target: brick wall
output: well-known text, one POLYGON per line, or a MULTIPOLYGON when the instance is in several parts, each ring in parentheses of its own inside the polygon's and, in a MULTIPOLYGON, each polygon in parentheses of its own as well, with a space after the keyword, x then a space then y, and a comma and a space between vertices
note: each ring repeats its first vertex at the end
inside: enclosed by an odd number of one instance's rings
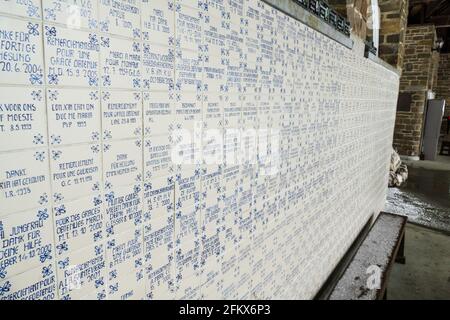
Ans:
POLYGON ((438 76, 437 83, 435 87, 436 95, 437 98, 442 98, 446 99, 446 115, 450 117, 450 54, 448 53, 446 54, 441 54, 438 72, 438 76))
POLYGON ((412 101, 410 111, 397 112, 394 134, 394 146, 401 155, 416 156, 420 156, 420 146, 422 134, 423 116, 427 90, 432 88, 434 78, 438 68, 436 68, 437 61, 436 53, 431 51, 436 37, 435 27, 432 25, 424 25, 420 26, 408 26, 405 38, 405 51, 402 76, 400 80, 400 92, 407 92, 411 93, 412 101))
POLYGON ((401 69, 403 64, 406 28, 408 11, 408 0, 379 0, 378 2, 380 9, 380 15, 381 21, 380 26, 379 49, 379 57, 393 66, 401 69))

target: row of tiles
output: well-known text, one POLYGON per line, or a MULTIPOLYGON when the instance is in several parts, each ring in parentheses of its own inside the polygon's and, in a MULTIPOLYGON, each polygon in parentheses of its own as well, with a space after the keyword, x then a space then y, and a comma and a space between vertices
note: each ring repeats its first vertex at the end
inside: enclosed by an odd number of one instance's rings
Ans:
MULTIPOLYGON (((112 24, 117 23, 113 29, 122 27, 124 32, 117 32, 103 28, 97 28, 97 24, 91 22, 92 31, 100 29, 113 35, 127 35, 131 32, 135 38, 140 39, 140 33, 136 27, 136 22, 128 21, 124 23, 121 19, 128 15, 119 11, 131 9, 138 19, 140 15, 149 15, 148 19, 142 18, 142 26, 144 30, 142 39, 165 45, 197 51, 203 48, 210 52, 207 56, 221 56, 226 51, 225 58, 219 61, 227 63, 262 60, 261 67, 265 68, 267 60, 283 60, 284 53, 293 56, 307 54, 308 50, 316 51, 325 58, 329 56, 330 52, 337 52, 337 56, 346 59, 351 57, 351 63, 345 63, 349 67, 366 61, 356 59, 351 55, 346 55, 338 44, 317 33, 298 22, 288 17, 259 1, 195 1, 186 3, 179 1, 174 2, 170 1, 155 2, 144 0, 142 4, 145 10, 140 13, 139 9, 140 1, 127 2, 119 1, 102 1, 101 5, 113 5, 116 9, 107 12, 114 15, 116 19, 112 19, 112 24), (280 50, 280 46, 285 47, 279 52, 275 53, 271 50, 280 50), (300 47, 306 50, 297 51, 300 47), (280 43, 277 49, 276 43, 280 43)), ((44 1, 44 6, 54 6, 54 8, 45 8, 45 21, 54 21, 73 30, 90 24, 82 18, 95 21, 96 12, 97 2, 87 0, 82 3, 83 15, 78 12, 80 4, 55 1, 44 1), (63 14, 70 14, 69 18, 63 14), (76 19, 78 13, 80 19, 76 19)), ((34 0, 26 3, 18 2, 13 5, 11 1, 3 6, 6 15, 10 13, 26 15, 25 9, 39 19, 39 1, 34 0)), ((343 59, 328 59, 329 63, 341 62, 343 59)))
MULTIPOLYGON (((381 112, 379 118, 372 117, 372 111, 368 110, 367 115, 361 114, 341 123, 350 127, 342 127, 338 130, 330 130, 330 125, 334 122, 317 122, 303 128, 288 125, 282 132, 266 130, 255 130, 243 136, 234 130, 230 131, 210 130, 216 135, 208 134, 191 137, 191 132, 180 130, 171 135, 149 136, 142 140, 140 131, 138 137, 130 139, 97 141, 93 143, 60 146, 53 141, 50 150, 41 147, 14 152, 5 152, 0 154, 2 161, 2 199, 5 211, 25 209, 24 205, 41 205, 49 200, 49 186, 51 181, 54 198, 62 197, 72 199, 103 187, 131 184, 161 176, 167 177, 178 172, 195 172, 199 164, 206 164, 213 168, 217 168, 224 164, 240 164, 249 163, 258 168, 275 169, 273 174, 277 174, 283 165, 298 171, 298 164, 304 166, 325 158, 319 155, 327 150, 329 156, 341 152, 348 154, 356 151, 367 143, 364 134, 369 131, 374 143, 378 137, 384 138, 384 131, 393 117, 389 113, 381 112)), ((39 146, 46 146, 44 135, 35 134, 32 141, 39 146)), ((51 140, 60 141, 61 137, 51 135, 51 140)), ((292 124, 291 118, 287 124, 292 124)))
MULTIPOLYGON (((76 86, 93 87, 100 86, 108 88, 166 90, 173 88, 184 91, 195 91, 204 87, 211 92, 222 92, 228 88, 227 81, 233 84, 233 74, 243 68, 243 83, 252 88, 258 80, 258 73, 269 75, 264 84, 269 87, 283 88, 283 78, 289 75, 295 78, 292 68, 301 63, 302 69, 296 72, 308 73, 309 68, 320 76, 311 78, 314 82, 329 81, 339 75, 339 70, 346 71, 345 65, 335 66, 333 72, 327 72, 319 66, 326 56, 315 58, 313 64, 298 59, 298 54, 292 59, 292 63, 284 63, 282 56, 272 54, 267 58, 257 57, 264 51, 260 48, 254 49, 254 56, 246 53, 230 51, 228 45, 199 42, 192 47, 178 50, 159 45, 99 35, 93 33, 37 23, 5 17, 1 18, 0 25, 2 44, 1 48, 2 65, 0 69, 1 82, 11 84, 25 84, 59 86, 76 86), (230 77, 224 78, 225 69, 230 70, 230 77)), ((245 51, 249 48, 244 42, 237 46, 245 51)), ((190 40, 186 42, 192 44, 190 40)))
POLYGON ((25 17, 58 23, 75 29, 83 28, 92 31, 101 31, 113 35, 131 38, 148 40, 153 39, 164 44, 168 44, 168 40, 175 32, 175 27, 187 27, 192 29, 193 33, 201 28, 201 22, 209 23, 218 28, 226 28, 232 26, 253 30, 269 35, 273 32, 291 34, 299 33, 303 36, 308 30, 305 25, 287 16, 258 0, 233 1, 213 0, 162 0, 158 1, 148 0, 86 0, 81 3, 76 1, 46 0, 42 0, 14 1, 3 0, 0 7, 0 12, 25 17), (183 22, 187 15, 190 19, 183 22), (191 27, 196 24, 196 28, 191 27))
MULTIPOLYGON (((220 145, 211 146, 201 160, 211 160, 210 164, 200 164, 196 157, 195 151, 189 143, 185 148, 175 149, 182 155, 174 155, 166 135, 146 139, 143 146, 141 140, 116 140, 103 145, 103 151, 99 144, 84 144, 52 148, 50 153, 44 148, 40 148, 0 154, 2 164, 1 181, 2 215, 44 205, 52 201, 77 199, 82 196, 105 189, 107 191, 119 186, 137 184, 149 181, 156 183, 155 179, 159 177, 165 181, 177 182, 184 183, 185 178, 192 178, 196 184, 201 176, 207 179, 217 173, 220 177, 222 172, 227 172, 227 180, 236 181, 248 178, 248 174, 277 179, 283 174, 288 172, 292 175, 302 174, 311 168, 342 152, 348 155, 353 155, 368 142, 367 139, 351 143, 347 142, 341 147, 328 152, 328 156, 304 157, 302 150, 307 152, 326 151, 337 142, 333 139, 328 139, 322 148, 318 149, 315 143, 306 148, 289 148, 287 143, 279 149, 279 144, 265 145, 266 153, 245 154, 241 156, 242 151, 232 143, 228 145, 224 156, 220 152, 214 153, 220 145), (173 163, 174 158, 180 163, 173 163), (222 166, 225 159, 227 166, 222 166), (249 157, 243 159, 239 156, 249 157)), ((374 142, 384 137, 383 130, 369 136, 374 142)), ((247 152, 257 149, 257 145, 253 145, 253 149, 243 150, 247 152)), ((289 142, 296 144, 296 140, 290 138, 289 142)), ((351 138, 350 134, 346 137, 351 138)))
MULTIPOLYGON (((364 108, 357 100, 340 103, 337 99, 321 105, 327 115, 317 117, 321 104, 312 100, 296 103, 285 101, 289 97, 275 96, 248 96, 244 97, 214 94, 200 96, 191 92, 175 94, 169 92, 103 91, 84 89, 40 89, 21 87, 0 87, 1 101, 0 106, 0 133, 3 138, 0 144, 0 152, 30 148, 48 145, 54 146, 131 138, 141 138, 142 136, 171 135, 178 129, 191 130, 199 126, 203 130, 228 128, 241 129, 265 129, 269 135, 281 130, 286 130, 296 125, 302 126, 316 124, 332 126, 336 128, 349 126, 353 123, 362 123, 370 110, 382 110, 376 102, 370 103, 364 108), (333 116, 339 110, 347 112, 339 117, 333 116), (304 113, 297 113, 297 109, 306 109, 304 113)), ((201 132, 196 135, 206 134, 201 132)))

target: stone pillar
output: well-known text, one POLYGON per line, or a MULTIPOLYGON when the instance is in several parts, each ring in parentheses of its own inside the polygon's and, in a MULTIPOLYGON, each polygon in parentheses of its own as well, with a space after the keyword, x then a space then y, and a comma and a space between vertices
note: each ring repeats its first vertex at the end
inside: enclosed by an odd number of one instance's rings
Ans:
POLYGON ((432 89, 434 75, 437 71, 436 64, 437 60, 435 51, 431 51, 436 38, 435 26, 431 25, 422 25, 418 26, 408 26, 405 38, 405 52, 403 64, 403 70, 400 82, 400 93, 410 93, 412 100, 409 111, 398 111, 396 117, 396 121, 394 133, 394 146, 401 155, 412 156, 419 156, 423 127, 424 110, 426 99, 427 91, 432 89))
MULTIPOLYGON (((407 22, 409 0, 378 0, 378 5, 380 9, 380 32, 378 53, 379 51, 379 57, 398 69, 402 68, 403 62, 405 37, 407 22)), ((341 14, 345 16, 349 19, 352 28, 352 32, 364 40, 367 37, 371 42, 372 33, 370 27, 366 21, 370 20, 371 8, 371 0, 330 0, 329 3, 341 14)))
POLYGON ((345 17, 349 20, 352 31, 352 33, 356 35, 362 39, 366 39, 367 27, 367 8, 370 3, 370 0, 331 0, 327 2, 339 13, 345 17))
POLYGON ((378 0, 380 11, 381 21, 380 25, 379 50, 379 57, 393 66, 401 70, 403 63, 405 39, 408 11, 408 0, 378 0))

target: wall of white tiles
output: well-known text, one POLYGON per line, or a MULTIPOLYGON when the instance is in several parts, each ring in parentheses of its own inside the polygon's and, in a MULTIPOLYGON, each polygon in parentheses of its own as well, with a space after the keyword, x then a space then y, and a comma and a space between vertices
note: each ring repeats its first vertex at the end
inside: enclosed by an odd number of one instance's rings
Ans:
POLYGON ((398 76, 257 0, 0 0, 0 299, 197 299, 312 298, 372 213, 380 211, 384 203, 398 85, 398 76), (271 141, 266 149, 230 134, 230 129, 250 129, 266 133, 258 139, 271 141), (255 161, 233 162, 229 155, 241 155, 253 148, 258 152, 255 161), (170 159, 175 145, 183 147, 177 154, 185 160, 195 158, 192 164, 176 164, 170 159), (179 129, 195 130, 195 144, 185 140, 179 129), (220 159, 211 164, 194 157, 195 151, 220 159), (225 145, 207 135, 211 131, 220 133, 225 145))

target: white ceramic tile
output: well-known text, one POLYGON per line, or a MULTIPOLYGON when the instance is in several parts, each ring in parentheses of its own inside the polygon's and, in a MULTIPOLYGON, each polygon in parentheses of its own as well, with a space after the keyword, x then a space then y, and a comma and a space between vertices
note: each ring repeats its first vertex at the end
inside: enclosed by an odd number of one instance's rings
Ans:
POLYGON ((101 243, 104 238, 105 232, 105 215, 102 203, 102 195, 99 193, 92 193, 92 195, 71 201, 66 201, 54 206, 53 210, 54 222, 55 242, 56 256, 59 257, 78 250, 84 247, 88 246, 92 243, 101 243))
POLYGON ((50 260, 47 264, 17 275, 9 279, 2 279, 0 282, 1 293, 0 294, 0 300, 53 300, 57 299, 57 281, 54 266, 50 260))
POLYGON ((51 174, 53 195, 53 201, 58 204, 59 202, 78 198, 82 196, 90 194, 99 190, 102 172, 101 165, 101 159, 100 146, 97 144, 88 144, 84 145, 77 145, 54 148, 50 151, 51 174))
MULTIPOLYGON (((224 189, 223 184, 222 169, 222 165, 213 164, 211 165, 204 165, 202 169, 201 179, 202 183, 201 189, 202 191, 202 203, 203 201, 202 209, 214 211, 214 213, 216 209, 222 209, 222 204, 224 189)), ((208 215, 208 211, 203 214, 208 215)))
POLYGON ((224 122, 224 106, 228 101, 228 95, 213 93, 203 94, 203 109, 202 116, 204 122, 208 122, 217 128, 223 126, 224 122))
POLYGON ((198 213, 190 212, 188 214, 184 215, 185 221, 179 224, 179 231, 176 231, 175 238, 175 255, 174 259, 175 263, 175 285, 178 291, 183 290, 190 285, 194 285, 194 281, 197 280, 199 285, 199 279, 194 279, 200 271, 200 249, 199 238, 194 234, 193 225, 195 224, 193 215, 198 215, 198 213), (192 284, 189 283, 185 280, 191 277, 191 281, 194 280, 192 284))
POLYGON ((137 91, 102 91, 102 116, 103 140, 130 138, 135 137, 140 137, 142 133, 142 94, 137 91))
POLYGON ((200 268, 200 239, 198 235, 199 219, 200 211, 193 207, 187 209, 181 213, 178 213, 175 220, 175 255, 174 259, 175 263, 175 285, 176 289, 175 296, 176 299, 193 299, 198 298, 200 286, 201 284, 199 275, 201 271, 200 268))
POLYGON ((2 17, 0 21, 0 38, 4 43, 0 49, 0 55, 2 56, 0 72, 0 83, 11 84, 23 84, 42 85, 44 81, 43 52, 42 43, 42 24, 35 21, 29 21, 6 17, 2 17))
POLYGON ((6 0, 1 1, 0 12, 26 17, 38 19, 42 18, 41 17, 41 4, 39 0, 24 1, 16 0, 14 1, 6 0))
POLYGON ((106 88, 141 89, 142 44, 137 41, 128 40, 106 36, 100 36, 100 73, 101 77, 100 81, 100 85, 106 88))
POLYGON ((176 174, 175 185, 175 208, 177 212, 186 210, 192 207, 199 207, 201 199, 201 194, 200 169, 193 170, 184 170, 176 174))
POLYGON ((146 181, 150 179, 160 177, 164 177, 168 178, 173 175, 172 152, 172 143, 169 135, 162 135, 160 136, 156 136, 145 139, 144 144, 144 176, 146 181))
POLYGON ((55 88, 47 90, 47 105, 48 125, 50 137, 50 145, 59 145, 92 142, 100 141, 100 122, 100 95, 98 90, 80 89, 60 89, 55 88))
POLYGON ((107 239, 106 243, 109 279, 108 278, 109 283, 117 278, 124 278, 133 275, 139 278, 143 270, 143 248, 142 243, 143 237, 142 232, 142 228, 131 228, 121 233, 117 233, 107 239))
POLYGON ((227 59, 224 54, 224 57, 216 56, 208 57, 207 61, 204 62, 203 67, 204 74, 203 79, 202 86, 205 93, 224 93, 228 92, 228 85, 226 79, 226 69, 227 59))
POLYGON ((143 105, 144 127, 144 132, 145 136, 168 135, 173 128, 174 106, 174 93, 167 91, 157 91, 153 92, 143 92, 143 105))
MULTIPOLYGON (((240 131, 235 128, 228 128, 224 130, 224 163, 227 167, 233 168, 241 164, 241 152, 240 154, 241 146, 241 138, 240 131)), ((230 178, 236 179, 240 175, 239 170, 235 171, 234 170, 230 172, 230 178)))
POLYGON ((224 19, 228 19, 229 21, 229 11, 227 6, 228 2, 229 1, 223 0, 210 0, 204 2, 208 4, 208 12, 216 17, 221 17, 224 19))
POLYGON ((50 188, 48 168, 48 154, 46 149, 35 149, 17 152, 13 152, 0 154, 1 171, 0 184, 2 209, 0 213, 0 217, 15 212, 23 211, 27 209, 41 207, 48 204, 50 200, 50 188))
POLYGON ((236 298, 237 281, 236 276, 239 270, 237 267, 238 263, 237 254, 237 250, 232 249, 234 250, 226 251, 223 253, 221 258, 220 265, 221 280, 218 284, 218 289, 223 298, 226 299, 236 298))
POLYGON ((178 300, 199 300, 201 297, 201 283, 199 277, 194 276, 192 277, 184 278, 180 278, 176 284, 177 288, 173 297, 178 300))
POLYGON ((219 10, 215 10, 208 3, 208 13, 205 13, 205 17, 203 25, 204 44, 207 46, 205 51, 206 55, 209 59, 207 61, 211 62, 213 58, 223 58, 224 60, 220 59, 216 60, 224 62, 227 61, 228 55, 228 49, 226 45, 227 37, 229 37, 229 22, 227 12, 219 10))
POLYGON ((124 140, 110 141, 104 144, 103 159, 103 177, 106 189, 123 185, 127 185, 139 183, 143 179, 142 175, 143 171, 142 160, 142 140, 136 140, 124 140))
POLYGON ((143 195, 144 199, 144 213, 145 221, 151 221, 154 219, 164 219, 173 217, 174 211, 174 207, 175 187, 173 181, 167 177, 163 176, 164 177, 154 178, 148 182, 144 182, 144 191, 143 195))
POLYGON ((175 14, 176 42, 177 47, 194 51, 198 51, 200 46, 202 45, 202 29, 203 19, 202 10, 191 7, 185 6, 177 3, 175 14))
POLYGON ((44 27, 44 35, 46 74, 46 83, 50 86, 58 85, 63 86, 69 85, 74 86, 94 87, 99 85, 99 57, 100 45, 98 35, 94 33, 70 29, 47 24, 44 27))
POLYGON ((0 104, 0 133, 2 137, 0 144, 0 151, 6 151, 18 149, 30 148, 39 145, 47 145, 46 120, 46 116, 44 111, 45 105, 45 92, 41 89, 36 89, 20 87, 0 87, 0 93, 2 97, 2 101, 0 104))
POLYGON ((187 0, 186 0, 177 0, 177 4, 180 5, 186 6, 191 8, 200 9, 201 9, 203 5, 207 3, 206 1, 187 0))
POLYGON ((2 239, 2 248, 1 246, 2 257, 0 260, 0 270, 1 278, 8 279, 18 274, 47 264, 52 261, 52 257, 54 253, 53 242, 52 217, 50 208, 46 207, 42 207, 37 209, 30 209, 26 211, 9 215, 0 219, 0 226, 2 227, 0 233, 0 239, 2 239))
POLYGON ((175 28, 174 15, 175 1, 171 0, 164 0, 159 2, 151 0, 142 0, 141 5, 142 14, 141 15, 141 23, 143 40, 170 46, 174 45, 174 32, 175 28))
POLYGON ((136 300, 145 298, 144 269, 142 229, 136 229, 132 228, 122 233, 108 239, 107 244, 108 276, 108 299, 113 300, 136 300))
POLYGON ((147 299, 152 300, 173 300, 175 296, 174 295, 173 274, 174 273, 170 271, 174 268, 172 264, 167 264, 157 269, 150 269, 150 267, 146 270, 149 270, 146 276, 147 277, 145 285, 146 289, 146 295, 147 299))
POLYGON ((145 285, 142 275, 136 276, 133 272, 131 274, 117 278, 108 282, 108 300, 146 300, 145 285))
POLYGON ((116 1, 110 0, 98 0, 99 20, 99 27, 100 31, 116 35, 124 36, 126 37, 140 39, 141 35, 140 27, 140 13, 141 15, 140 7, 141 1, 135 0, 128 0, 130 1, 120 0, 116 1))
POLYGON ((146 43, 144 42, 142 46, 143 50, 142 57, 143 72, 142 81, 142 85, 145 90, 166 90, 173 89, 174 85, 174 61, 175 59, 174 48, 153 43, 146 43))
POLYGON ((56 267, 57 271, 59 299, 80 299, 91 292, 95 292, 98 294, 102 294, 106 287, 107 283, 107 273, 105 253, 105 246, 102 242, 97 244, 92 244, 79 250, 71 252, 64 256, 57 258, 56 267))
POLYGON ((128 185, 105 190, 105 202, 106 224, 106 233, 108 238, 113 237, 118 234, 127 230, 141 226, 143 221, 142 188, 138 185, 128 185))
MULTIPOLYGON (((209 208, 207 213, 202 213, 201 221, 201 256, 202 276, 204 277, 214 269, 219 269, 218 265, 220 264, 221 257, 226 247, 222 244, 224 231, 222 227, 221 214, 221 209, 210 210, 209 208)), ((205 278, 201 281, 208 281, 205 278)))
POLYGON ((239 126, 241 122, 242 112, 242 105, 241 100, 239 95, 234 94, 230 94, 223 107, 224 109, 224 127, 226 128, 237 129, 239 126))
POLYGON ((196 126, 201 128, 202 114, 202 96, 200 93, 192 92, 184 92, 176 94, 175 101, 175 129, 185 129, 191 131, 191 135, 195 134, 193 131, 196 126))
POLYGON ((203 131, 202 138, 202 163, 206 165, 218 166, 225 164, 224 157, 224 133, 221 128, 213 127, 216 123, 214 120, 212 124, 206 123, 206 127, 203 131))
POLYGON ((107 288, 105 288, 101 290, 97 292, 98 291, 93 291, 86 294, 82 296, 79 300, 106 300, 107 298, 107 288))
POLYGON ((202 228, 200 246, 201 244, 201 257, 200 264, 202 268, 202 282, 207 281, 208 273, 210 277, 211 275, 217 267, 221 254, 223 254, 224 247, 221 242, 221 226, 219 218, 220 212, 221 210, 217 207, 209 207, 202 216, 202 228))
POLYGON ((152 299, 169 299, 173 298, 173 292, 174 288, 173 284, 174 274, 174 253, 173 249, 174 241, 174 223, 173 216, 167 216, 165 215, 159 216, 152 214, 151 218, 146 221, 144 225, 144 259, 146 267, 145 272, 145 278, 147 298, 152 299))
POLYGON ((184 269, 183 264, 189 264, 191 274, 196 270, 198 266, 194 266, 198 261, 198 253, 200 249, 200 228, 201 210, 197 207, 193 206, 180 209, 181 208, 176 209, 175 219, 174 223, 175 229, 175 256, 176 270, 181 271, 184 269), (195 258, 186 260, 178 253, 188 252, 189 250, 189 256, 195 258))
POLYGON ((74 0, 42 0, 43 14, 44 20, 57 23, 62 24, 69 28, 74 29, 85 28, 95 30, 98 26, 98 19, 97 0, 88 0, 81 2, 74 0))
POLYGON ((195 92, 200 91, 202 87, 202 78, 203 62, 201 56, 197 50, 186 50, 177 48, 175 52, 175 88, 177 91, 182 93, 186 91, 195 92))
POLYGON ((144 224, 144 255, 145 261, 150 268, 147 272, 153 272, 163 266, 173 262, 174 228, 174 220, 173 215, 169 216, 164 215, 160 216, 153 215, 151 219, 146 220, 144 224))

